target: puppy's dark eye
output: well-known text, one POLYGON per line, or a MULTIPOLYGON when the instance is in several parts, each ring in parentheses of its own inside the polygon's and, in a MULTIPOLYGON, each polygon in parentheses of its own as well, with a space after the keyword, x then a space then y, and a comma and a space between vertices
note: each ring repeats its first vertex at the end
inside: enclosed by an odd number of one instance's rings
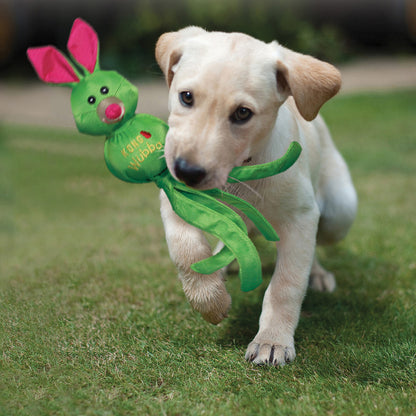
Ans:
POLYGON ((108 94, 109 90, 108 87, 104 86, 100 89, 101 94, 105 95, 108 94))
POLYGON ((186 107, 190 107, 194 104, 194 100, 192 92, 188 91, 184 91, 184 92, 179 93, 179 99, 182 105, 186 107))
POLYGON ((238 107, 235 111, 230 117, 231 122, 238 124, 242 124, 248 122, 253 115, 253 113, 249 108, 241 106, 242 107, 238 107))
POLYGON ((95 96, 89 96, 88 98, 88 102, 89 104, 93 104, 97 101, 96 100, 95 96))

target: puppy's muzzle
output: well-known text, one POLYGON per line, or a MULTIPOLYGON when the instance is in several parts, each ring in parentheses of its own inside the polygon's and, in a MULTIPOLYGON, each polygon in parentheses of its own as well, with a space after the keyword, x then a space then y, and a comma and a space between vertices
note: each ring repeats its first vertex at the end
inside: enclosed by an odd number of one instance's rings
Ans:
POLYGON ((175 160, 174 167, 175 174, 178 179, 182 181, 187 185, 192 187, 197 185, 201 183, 207 174, 206 170, 202 167, 198 165, 193 165, 189 163, 183 158, 180 157, 175 160))

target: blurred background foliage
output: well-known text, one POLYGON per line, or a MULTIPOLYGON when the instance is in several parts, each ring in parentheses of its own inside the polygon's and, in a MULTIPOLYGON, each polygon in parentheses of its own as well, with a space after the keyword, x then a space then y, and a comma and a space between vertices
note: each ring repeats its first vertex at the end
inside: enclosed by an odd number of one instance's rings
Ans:
POLYGON ((117 61, 122 56, 130 58, 123 61, 129 73, 140 67, 143 73, 149 65, 149 59, 154 52, 154 45, 159 35, 165 32, 179 29, 190 24, 204 27, 209 30, 230 31, 243 32, 265 41, 271 41, 277 39, 283 44, 295 50, 311 54, 320 58, 335 61, 346 59, 350 53, 347 40, 340 29, 333 25, 327 24, 316 26, 301 17, 300 10, 285 0, 264 0, 260 1, 242 0, 178 0, 170 7, 166 7, 166 1, 141 0, 135 9, 135 16, 128 19, 130 23, 120 22, 117 27, 108 49, 117 61), (140 49, 136 48, 139 43, 140 49))
POLYGON ((414 53, 416 35, 416 0, 213 0, 87 0, 0 0, 0 70, 2 76, 34 76, 25 59, 26 47, 47 44, 54 44, 64 51, 72 22, 77 17, 82 17, 95 27, 101 39, 101 62, 103 68, 116 68, 128 77, 149 76, 159 75, 159 70, 154 59, 154 46, 160 34, 190 25, 198 25, 210 30, 233 31, 244 32, 268 42, 275 39, 289 48, 336 63, 342 62, 362 53, 414 53))

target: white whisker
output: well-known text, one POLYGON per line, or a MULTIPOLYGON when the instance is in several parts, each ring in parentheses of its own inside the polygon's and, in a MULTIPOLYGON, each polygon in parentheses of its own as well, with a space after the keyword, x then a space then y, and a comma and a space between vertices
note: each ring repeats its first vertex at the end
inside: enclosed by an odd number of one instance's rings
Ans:
POLYGON ((256 195, 259 199, 263 200, 263 196, 253 188, 251 186, 244 182, 239 180, 236 178, 229 176, 230 179, 232 179, 240 184, 244 186, 256 195))

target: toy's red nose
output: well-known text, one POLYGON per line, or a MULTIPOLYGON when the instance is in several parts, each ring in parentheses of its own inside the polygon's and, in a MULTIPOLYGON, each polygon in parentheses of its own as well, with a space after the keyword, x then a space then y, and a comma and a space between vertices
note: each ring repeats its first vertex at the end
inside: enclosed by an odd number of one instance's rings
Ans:
POLYGON ((114 103, 109 105, 108 105, 105 110, 105 116, 110 120, 114 120, 119 119, 122 113, 122 109, 120 105, 116 103, 114 103))

